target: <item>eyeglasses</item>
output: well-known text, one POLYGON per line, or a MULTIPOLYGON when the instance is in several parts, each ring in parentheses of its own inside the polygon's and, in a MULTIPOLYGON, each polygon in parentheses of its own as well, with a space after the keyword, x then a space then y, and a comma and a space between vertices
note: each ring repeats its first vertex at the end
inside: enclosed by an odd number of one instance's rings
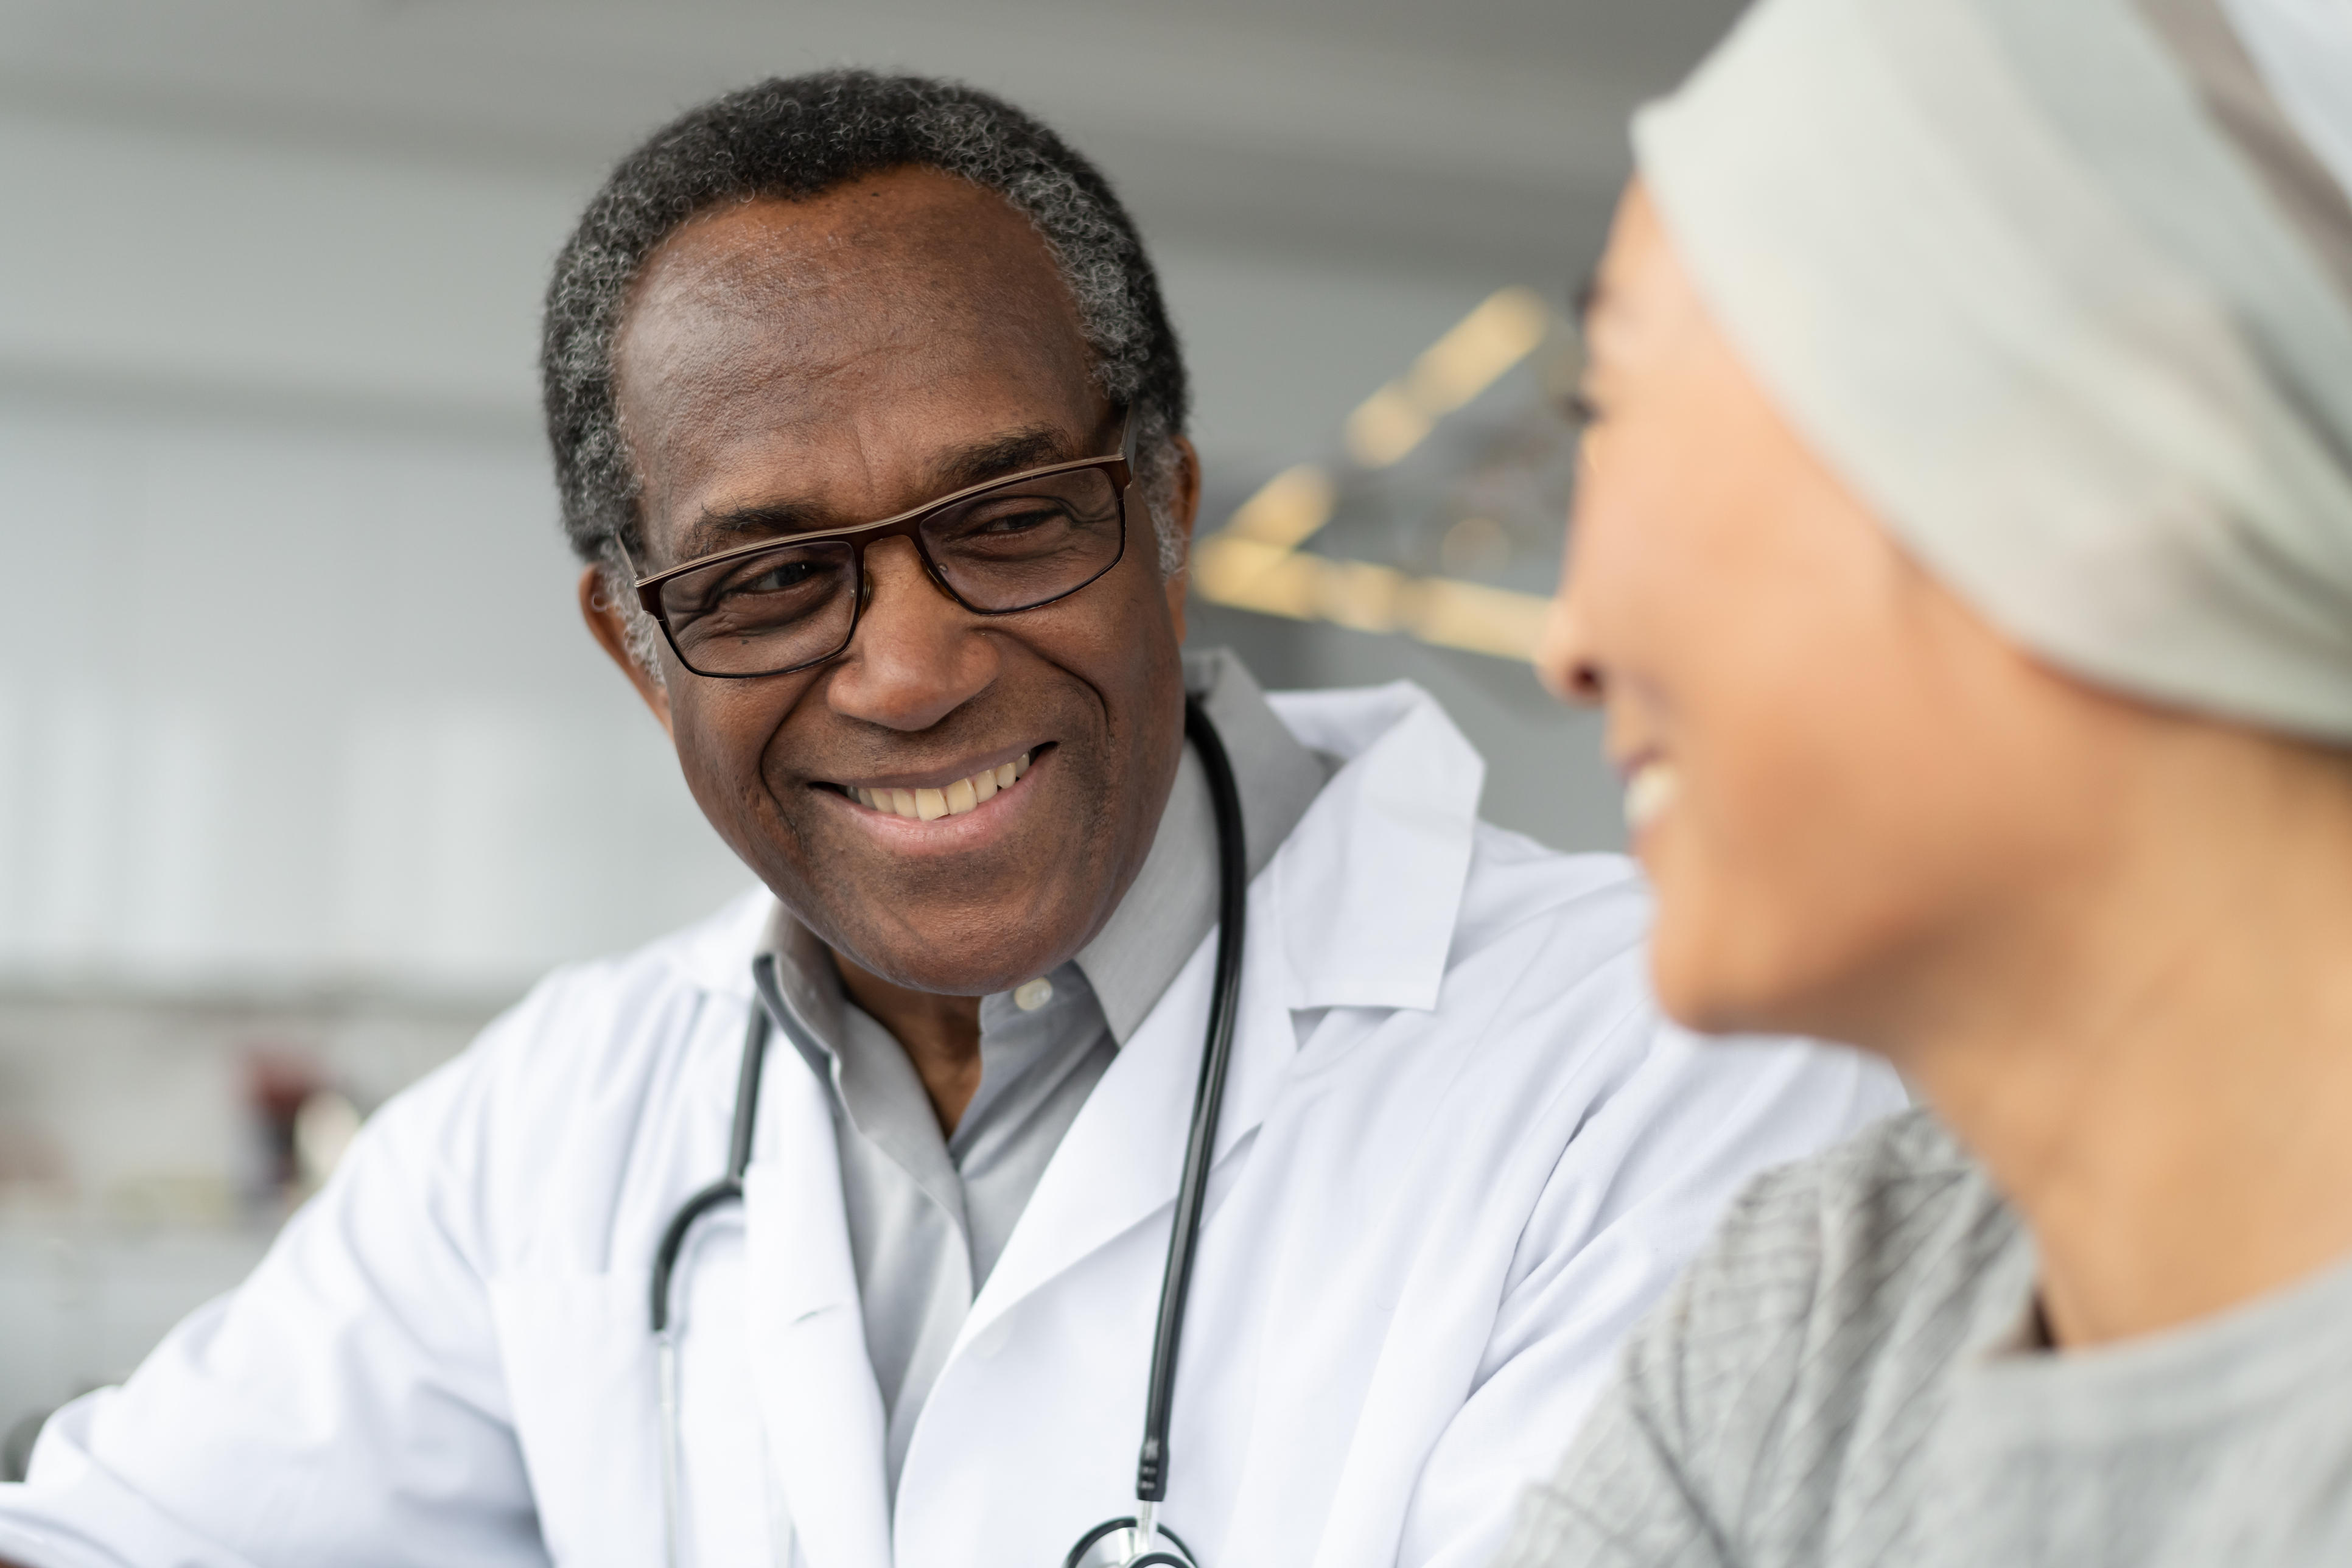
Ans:
POLYGON ((893 537, 908 539, 930 579, 957 604, 975 615, 1000 616, 1037 608, 1076 593, 1108 573, 1123 556, 1137 430, 1131 407, 1124 416, 1118 453, 1052 465, 977 485, 882 521, 736 547, 637 579, 635 591, 687 669, 707 677, 742 679, 787 673, 824 662, 846 649, 871 589, 863 557, 875 544, 893 537))

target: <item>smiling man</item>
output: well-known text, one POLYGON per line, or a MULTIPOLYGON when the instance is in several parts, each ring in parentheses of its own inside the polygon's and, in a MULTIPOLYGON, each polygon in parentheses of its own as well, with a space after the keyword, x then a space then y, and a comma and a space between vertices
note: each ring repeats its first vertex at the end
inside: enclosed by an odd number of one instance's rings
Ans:
POLYGON ((549 424, 588 625, 668 731, 696 799, 764 887, 693 931, 549 979, 457 1061, 384 1109, 245 1288, 189 1319, 132 1378, 51 1420, 25 1488, 0 1488, 0 1555, 33 1563, 695 1563, 1041 1568, 1135 1505, 1156 1337, 1174 1351, 1153 1546, 1213 1567, 1472 1563, 1499 1542, 1517 1494, 1568 1439, 1622 1336, 1753 1169, 1808 1152, 1898 1101, 1891 1077, 1844 1054, 1787 1042, 1700 1049, 1657 1020, 1641 979, 1644 899, 1621 859, 1560 857, 1476 822, 1482 763, 1432 702, 1412 688, 1266 698, 1231 657, 1182 655, 1184 560, 1199 489, 1181 358, 1135 229, 1097 173, 1036 123, 990 97, 934 81, 841 73, 766 83, 688 114, 620 165, 558 263, 545 339, 549 424), (1229 1072, 1204 1154, 1205 1217, 1181 1335, 1155 1334, 1221 946, 1217 755, 1230 759, 1246 886, 1229 1072))

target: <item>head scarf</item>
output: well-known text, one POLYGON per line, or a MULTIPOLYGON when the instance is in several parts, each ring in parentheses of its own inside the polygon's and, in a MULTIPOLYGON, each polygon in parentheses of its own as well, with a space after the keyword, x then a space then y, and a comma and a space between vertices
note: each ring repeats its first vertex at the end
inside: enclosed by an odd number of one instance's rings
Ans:
POLYGON ((1924 564, 2008 635, 2058 667, 2125 691, 2339 743, 2352 742, 2352 6, 2340 0, 1761 0, 1687 85, 1635 121, 1637 163, 1668 232, 1716 319, 1787 418, 1924 564))

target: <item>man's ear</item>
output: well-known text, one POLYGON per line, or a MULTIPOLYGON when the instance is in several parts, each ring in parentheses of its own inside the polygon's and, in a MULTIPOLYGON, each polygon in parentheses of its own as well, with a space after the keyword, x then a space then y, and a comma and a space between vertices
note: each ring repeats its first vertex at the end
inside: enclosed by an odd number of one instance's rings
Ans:
MULTIPOLYGON (((1184 547, 1185 567, 1168 579, 1165 586, 1177 638, 1181 642, 1186 631, 1186 604, 1192 547, 1201 493, 1202 470, 1197 450, 1188 437, 1180 435, 1171 438, 1178 456, 1177 480, 1173 500, 1174 515, 1170 521, 1177 527, 1184 547)), ((1156 552, 1160 542, 1155 536, 1153 545, 1156 552)))
POLYGON ((603 567, 592 564, 584 569, 578 582, 578 597, 583 618, 596 642, 624 672, 667 734, 674 736, 667 688, 638 662, 630 650, 629 624, 624 609, 613 601, 608 591, 609 579, 603 567))

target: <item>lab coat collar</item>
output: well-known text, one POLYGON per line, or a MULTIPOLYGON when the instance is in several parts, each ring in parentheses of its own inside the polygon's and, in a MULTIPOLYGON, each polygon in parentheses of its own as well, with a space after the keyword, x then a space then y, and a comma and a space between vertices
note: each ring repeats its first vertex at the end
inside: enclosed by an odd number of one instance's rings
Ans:
MULTIPOLYGON (((1217 836, 1212 791, 1196 751, 1187 744, 1145 862, 1108 922, 1075 960, 1095 991, 1114 1039, 1123 1047, 1154 1007, 1217 917, 1217 836)), ((1185 656, 1185 687, 1213 721, 1231 764, 1243 813, 1245 861, 1249 876, 1255 878, 1288 837, 1337 765, 1303 747, 1279 719, 1247 668, 1227 649, 1185 656)))
POLYGON ((751 962, 767 948, 772 924, 779 913, 780 903, 765 887, 759 885, 736 897, 708 918, 663 944, 675 973, 683 983, 706 994, 747 1003, 756 994, 751 962))
POLYGON ((1376 689, 1274 694, 1268 700, 1305 746, 1346 759, 1268 869, 1278 881, 1286 1005, 1297 1010, 1354 1005, 1431 1010, 1436 1006, 1469 870, 1486 764, 1433 698, 1410 681, 1376 689))

